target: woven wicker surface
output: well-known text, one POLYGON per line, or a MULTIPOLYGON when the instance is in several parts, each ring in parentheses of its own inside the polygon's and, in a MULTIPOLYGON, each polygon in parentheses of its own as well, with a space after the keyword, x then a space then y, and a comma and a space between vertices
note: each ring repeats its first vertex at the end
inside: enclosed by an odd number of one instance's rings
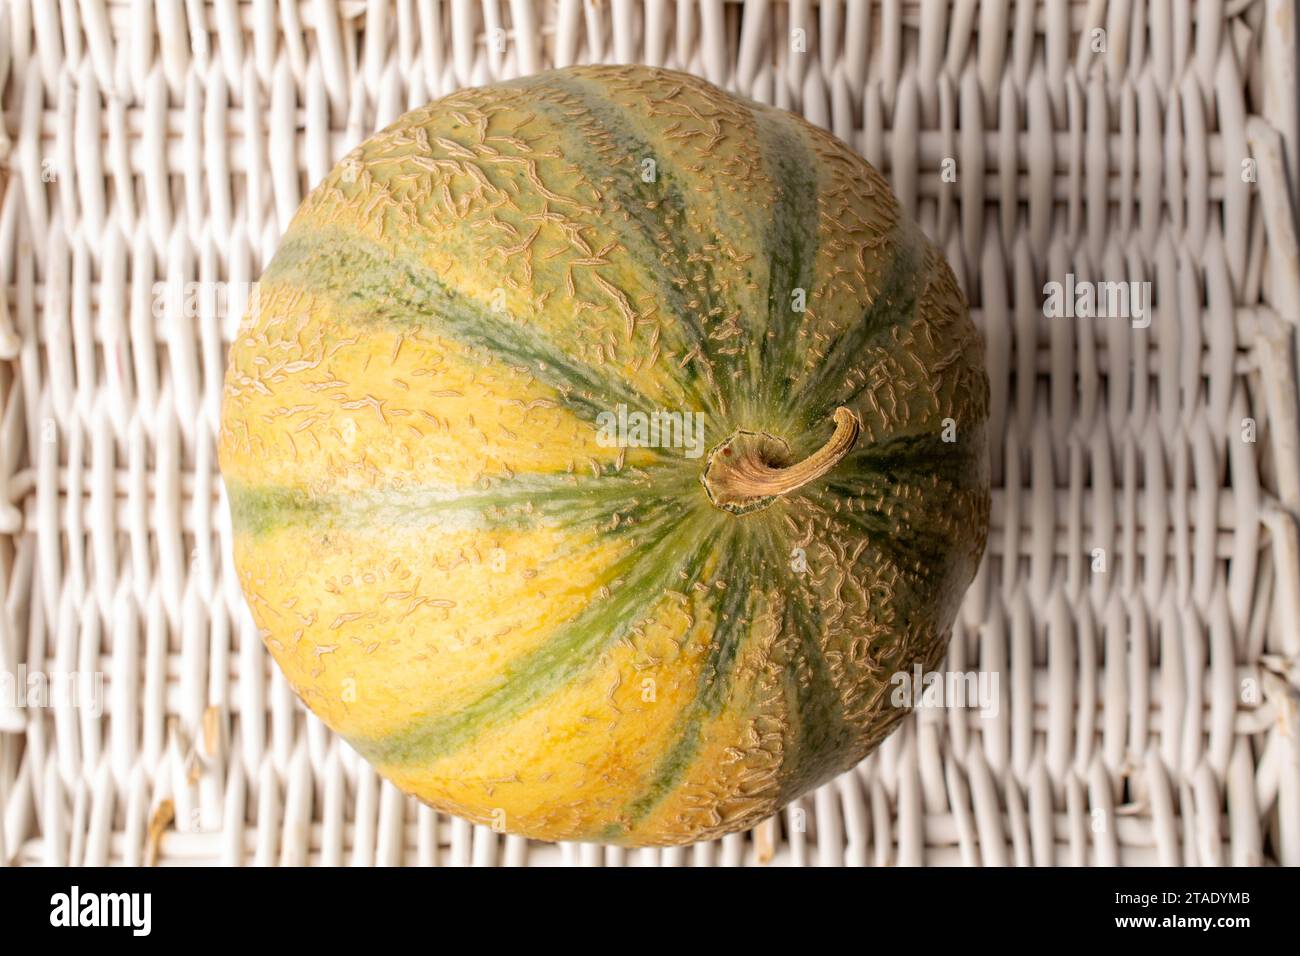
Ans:
POLYGON ((7 151, 0 228, 0 675, 102 675, 102 710, 63 699, 43 708, 0 696, 0 863, 234 863, 1097 864, 1300 863, 1300 576, 1296 523, 1300 500, 1294 329, 1300 309, 1300 266, 1291 201, 1300 153, 1294 0, 1047 0, 795 0, 397 0, 393 2, 11 2, 0 5, 0 77, 7 151), (257 276, 303 195, 348 148, 407 109, 458 88, 571 62, 645 61, 688 70, 831 128, 887 174, 906 207, 945 248, 987 337, 992 400, 993 529, 983 569, 967 597, 945 669, 997 675, 997 715, 967 707, 923 710, 861 766, 750 833, 686 849, 637 851, 530 843, 440 815, 401 796, 300 706, 262 648, 230 567, 228 518, 214 453, 225 351, 238 321, 238 291, 257 276), (1067 277, 1151 282, 1157 308, 1150 329, 1121 320, 1045 319, 1042 287, 1067 277), (179 316, 156 307, 157 281, 230 291, 179 316))

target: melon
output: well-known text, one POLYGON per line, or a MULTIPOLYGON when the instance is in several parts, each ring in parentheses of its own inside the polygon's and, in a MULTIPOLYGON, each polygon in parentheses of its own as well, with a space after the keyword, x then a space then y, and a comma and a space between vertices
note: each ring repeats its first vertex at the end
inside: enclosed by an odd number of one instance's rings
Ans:
POLYGON ((946 260, 901 209, 881 175, 836 138, 787 112, 734 97, 690 75, 645 67, 587 65, 459 92, 409 113, 350 152, 307 197, 266 268, 229 353, 219 443, 238 577, 263 641, 302 702, 397 787, 439 810, 526 837, 644 846, 687 843, 750 827, 868 755, 909 713, 894 675, 938 667, 985 544, 990 506, 985 428, 989 395, 981 338, 946 260))

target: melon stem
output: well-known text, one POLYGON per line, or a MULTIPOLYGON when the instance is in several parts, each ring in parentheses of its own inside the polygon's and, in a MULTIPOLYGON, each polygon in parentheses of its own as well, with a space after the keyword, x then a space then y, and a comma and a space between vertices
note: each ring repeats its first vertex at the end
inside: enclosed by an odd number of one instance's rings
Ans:
POLYGON ((772 464, 773 452, 783 444, 764 433, 740 432, 714 450, 702 479, 711 499, 716 505, 730 511, 750 510, 756 504, 791 492, 830 472, 853 449, 861 430, 861 422, 848 407, 839 406, 834 413, 835 430, 828 441, 818 450, 803 460, 789 465, 772 464))

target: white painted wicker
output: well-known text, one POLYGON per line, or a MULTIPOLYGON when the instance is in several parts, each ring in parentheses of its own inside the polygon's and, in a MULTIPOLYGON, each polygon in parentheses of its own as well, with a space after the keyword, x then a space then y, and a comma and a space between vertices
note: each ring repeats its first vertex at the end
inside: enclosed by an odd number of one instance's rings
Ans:
POLYGON ((7 161, 0 225, 0 673, 103 674, 105 707, 25 707, 0 699, 0 863, 196 863, 1129 864, 1300 863, 1300 550, 1300 468, 1294 335, 1300 304, 1300 260, 1291 203, 1300 155, 1294 0, 674 0, 398 0, 394 2, 0 1, 0 69, 7 161), (244 283, 256 277, 305 191, 351 146, 407 109, 464 85, 597 59, 680 67, 829 127, 889 175, 903 203, 945 247, 988 340, 995 487, 990 548, 957 627, 947 668, 999 674, 1002 705, 993 719, 963 708, 920 713, 861 766, 750 833, 687 849, 638 851, 529 843, 439 815, 399 795, 300 706, 263 651, 228 563, 228 524, 213 452, 225 349, 240 316, 207 302, 186 322, 155 315, 156 280, 244 283), (1158 307, 1150 330, 1111 320, 1045 320, 1042 284, 1067 276, 1153 281, 1158 307), (1106 549, 1106 571, 1093 571, 1093 549, 1106 549))

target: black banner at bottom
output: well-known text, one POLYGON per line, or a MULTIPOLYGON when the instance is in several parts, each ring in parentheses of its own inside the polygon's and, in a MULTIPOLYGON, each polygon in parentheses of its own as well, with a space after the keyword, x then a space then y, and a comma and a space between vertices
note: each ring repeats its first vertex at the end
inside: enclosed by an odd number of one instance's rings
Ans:
POLYGON ((512 939, 538 944, 543 937, 612 939, 604 933, 629 934, 653 946, 716 926, 730 938, 751 922, 757 935, 777 921, 810 930, 812 944, 833 928, 852 933, 859 922, 873 934, 893 928, 914 944, 927 934, 973 942, 980 936, 1073 943, 1098 936, 1181 939, 1190 933, 1224 941, 1291 925, 1286 913, 1294 904, 1294 883, 1284 870, 938 870, 680 870, 670 874, 637 869, 597 874, 583 868, 543 874, 530 870, 343 870, 238 870, 165 868, 144 870, 0 870, 0 917, 6 943, 76 933, 84 943, 93 936, 128 944, 156 939, 219 944, 270 940, 281 934, 296 945, 428 938, 429 944, 468 937, 495 946, 512 939))

